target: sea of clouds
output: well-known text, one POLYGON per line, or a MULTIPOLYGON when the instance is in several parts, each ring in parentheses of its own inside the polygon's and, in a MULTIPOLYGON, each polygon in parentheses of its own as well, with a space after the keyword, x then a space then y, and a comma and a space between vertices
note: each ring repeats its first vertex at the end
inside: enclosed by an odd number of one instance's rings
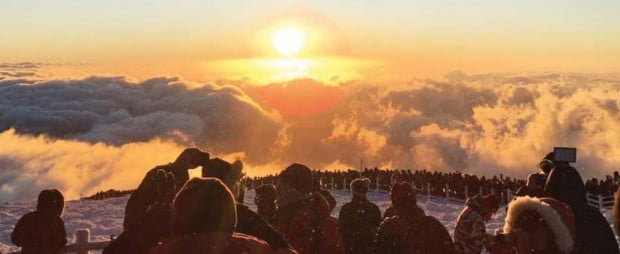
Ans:
POLYGON ((335 86, 308 79, 260 85, 237 81, 202 84, 169 77, 160 77, 139 81, 123 77, 95 77, 64 79, 46 78, 36 75, 40 64, 22 63, 18 64, 0 64, 0 201, 31 199, 43 188, 60 188, 70 199, 108 188, 133 189, 147 169, 173 160, 184 147, 197 146, 219 157, 243 159, 249 175, 273 174, 291 162, 301 162, 315 168, 342 169, 359 167, 362 157, 366 166, 454 171, 487 175, 500 174, 522 177, 533 171, 541 158, 555 146, 578 146, 578 169, 587 177, 600 177, 617 169, 620 161, 620 75, 558 73, 469 75, 457 72, 433 79, 418 79, 397 83, 372 83, 361 80, 345 82, 335 86))

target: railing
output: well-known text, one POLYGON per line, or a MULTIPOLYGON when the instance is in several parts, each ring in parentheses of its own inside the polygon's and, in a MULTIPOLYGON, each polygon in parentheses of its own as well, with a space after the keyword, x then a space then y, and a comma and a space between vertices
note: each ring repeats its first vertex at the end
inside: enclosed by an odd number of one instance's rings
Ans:
POLYGON ((588 204, 593 207, 601 209, 604 208, 612 208, 614 205, 615 199, 613 195, 609 196, 597 195, 588 193, 586 196, 587 198, 588 204))
MULTIPOLYGON (((428 201, 432 198, 444 198, 452 202, 460 203, 464 203, 468 197, 472 197, 468 186, 464 185, 464 199, 456 197, 450 195, 451 191, 450 187, 447 183, 442 191, 444 194, 440 196, 431 194, 431 186, 428 182, 425 187, 418 187, 412 182, 412 186, 415 191, 420 194, 425 194, 428 201)), ((587 193, 586 197, 590 206, 601 209, 613 207, 615 199, 613 195, 611 196, 596 195, 587 193)), ((504 204, 508 203, 514 199, 514 192, 508 188, 503 191, 499 192, 500 200, 502 200, 504 204)), ((322 178, 319 179, 319 185, 325 189, 336 189, 337 184, 333 177, 326 181, 322 178)), ((374 191, 387 193, 390 186, 396 182, 392 179, 383 190, 379 178, 375 178, 374 191)), ((479 187, 477 194, 481 195, 485 193, 497 194, 494 188, 492 188, 486 192, 483 187, 479 187)), ((339 184, 342 190, 349 191, 346 178, 342 178, 342 185, 339 184)), ((250 189, 254 187, 252 182, 249 187, 250 189)), ((273 180, 272 178, 271 184, 273 184, 273 180)))
MULTIPOLYGON (((74 232, 75 239, 75 243, 65 246, 61 251, 61 253, 69 253, 86 254, 90 252, 88 251, 95 250, 102 250, 110 244, 110 241, 104 241, 90 242, 90 231, 87 229, 79 229, 74 232)), ((21 254, 21 251, 9 253, 12 254, 21 254)))

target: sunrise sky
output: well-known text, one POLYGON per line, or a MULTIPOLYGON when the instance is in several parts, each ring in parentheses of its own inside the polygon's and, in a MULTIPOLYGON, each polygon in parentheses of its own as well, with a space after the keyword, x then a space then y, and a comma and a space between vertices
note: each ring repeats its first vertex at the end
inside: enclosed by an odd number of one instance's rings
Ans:
POLYGON ((294 161, 322 169, 358 169, 362 158, 367 167, 429 170, 524 177, 535 171, 540 159, 556 146, 578 147, 576 168, 586 177, 601 177, 614 171, 620 162, 620 1, 447 0, 403 1, 323 0, 303 1, 238 0, 215 1, 111 0, 0 0, 0 201, 34 198, 41 188, 60 188, 69 199, 111 188, 134 189, 148 168, 172 161, 185 147, 198 147, 226 160, 242 159, 248 176, 275 174, 294 161))
POLYGON ((323 1, 304 1, 232 0, 228 1, 100 0, 79 1, 69 0, 4 0, 0 5, 0 60, 4 62, 38 62, 60 64, 51 72, 80 76, 94 73, 130 75, 139 78, 162 74, 179 75, 190 80, 205 81, 220 79, 251 79, 260 83, 302 77, 340 81, 372 77, 378 79, 433 75, 458 70, 470 73, 537 71, 592 72, 601 73, 619 71, 620 45, 620 1, 536 1, 524 0, 497 1, 485 0, 463 1, 323 1), (303 42, 299 52, 284 57, 271 43, 278 29, 295 28, 302 34, 303 42))

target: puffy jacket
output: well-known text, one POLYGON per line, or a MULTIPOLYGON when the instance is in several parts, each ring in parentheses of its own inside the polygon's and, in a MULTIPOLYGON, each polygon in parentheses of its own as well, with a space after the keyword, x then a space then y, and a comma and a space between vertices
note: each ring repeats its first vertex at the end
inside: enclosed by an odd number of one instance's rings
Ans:
POLYGON ((446 228, 436 219, 430 216, 426 216, 422 210, 411 208, 411 214, 402 215, 398 213, 394 216, 386 218, 382 223, 375 238, 374 253, 381 254, 412 254, 421 253, 425 254, 444 253, 454 253, 454 248, 452 240, 446 228))
POLYGON ((485 223, 482 215, 480 204, 474 199, 467 199, 465 207, 459 215, 457 221, 454 233, 454 239, 455 251, 456 253, 477 254, 481 253, 483 248, 487 245, 487 241, 485 223))
POLYGON ((60 250, 65 246, 67 241, 66 237, 66 233, 63 220, 59 216, 35 211, 24 215, 17 223, 11 235, 12 242, 17 246, 22 247, 22 253, 27 254, 51 254, 60 253, 60 250))
POLYGON ((286 240, 301 254, 315 254, 319 253, 340 254, 344 254, 344 244, 338 224, 330 215, 330 210, 327 201, 319 193, 314 193, 303 197, 295 201, 280 207, 278 213, 276 221, 276 229, 283 234, 286 240))
POLYGON ((339 216, 340 224, 347 254, 357 254, 372 253, 373 242, 378 228, 381 222, 381 213, 379 207, 365 198, 358 197, 354 197, 351 202, 346 204, 341 208, 339 216))
POLYGON ((270 254, 274 252, 267 243, 257 238, 247 235, 239 233, 232 233, 212 232, 210 233, 195 234, 175 237, 159 245, 152 248, 149 253, 152 254, 202 254, 206 253, 213 254, 270 254))

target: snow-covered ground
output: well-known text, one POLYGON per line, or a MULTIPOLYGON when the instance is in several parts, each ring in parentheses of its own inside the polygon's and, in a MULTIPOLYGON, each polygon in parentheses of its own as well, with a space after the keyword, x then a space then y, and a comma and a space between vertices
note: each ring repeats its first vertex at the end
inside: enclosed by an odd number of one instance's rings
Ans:
MULTIPOLYGON (((91 240, 108 240, 112 234, 117 236, 121 233, 125 204, 128 197, 122 197, 96 201, 68 201, 63 217, 68 235, 68 241, 73 243, 73 232, 78 229, 91 229, 91 240)), ((35 208, 35 202, 26 202, 24 203, 7 203, 0 205, 0 253, 18 250, 10 241, 10 235, 16 222, 21 216, 35 208)), ((456 218, 464 205, 460 203, 446 200, 442 198, 433 198, 429 200, 424 196, 418 196, 418 203, 426 212, 441 221, 452 234, 455 226, 456 218)), ((350 198, 350 193, 342 190, 330 190, 332 194, 337 201, 337 205, 332 214, 336 218, 341 208, 350 198)), ((372 192, 368 194, 369 199, 377 204, 383 212, 390 204, 389 194, 381 192, 377 193, 372 192)), ((500 208, 498 213, 487 223, 487 232, 492 233, 503 226, 503 219, 505 215, 505 208, 500 208)), ((253 202, 254 192, 249 190, 246 194, 244 203, 255 209, 253 202)), ((607 209, 602 211, 611 224, 611 211, 607 209)))

